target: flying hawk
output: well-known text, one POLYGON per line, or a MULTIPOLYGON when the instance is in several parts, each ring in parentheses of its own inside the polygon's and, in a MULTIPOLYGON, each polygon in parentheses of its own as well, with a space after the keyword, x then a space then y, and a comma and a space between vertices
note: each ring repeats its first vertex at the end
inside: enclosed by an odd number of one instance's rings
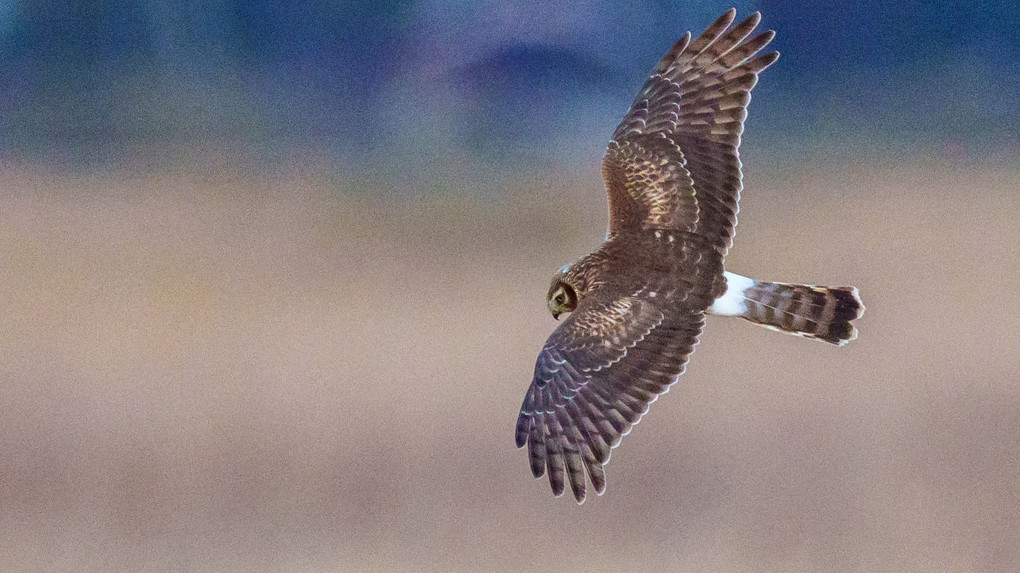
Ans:
POLYGON ((547 472, 554 495, 561 495, 568 480, 578 504, 586 498, 586 478, 600 496, 606 489, 605 467, 612 451, 648 410, 650 403, 677 381, 692 353, 707 314, 740 317, 768 328, 843 346, 858 335, 851 322, 865 311, 855 287, 824 287, 760 281, 724 271, 724 259, 732 243, 742 179, 738 149, 748 102, 759 73, 777 60, 778 52, 758 54, 775 37, 772 30, 749 37, 761 20, 758 12, 732 27, 736 10, 730 9, 693 42, 689 31, 673 46, 648 78, 608 145, 602 168, 609 199, 609 233, 601 247, 555 273, 546 300, 553 317, 572 313, 550 336, 541 351, 516 424, 516 445, 527 448, 531 471, 537 479, 547 472))

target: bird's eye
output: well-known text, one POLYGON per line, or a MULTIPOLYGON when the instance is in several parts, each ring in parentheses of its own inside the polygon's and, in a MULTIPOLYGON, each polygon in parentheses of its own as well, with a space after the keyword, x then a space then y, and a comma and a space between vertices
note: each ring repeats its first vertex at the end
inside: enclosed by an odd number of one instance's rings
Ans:
POLYGON ((555 297, 555 302, 560 305, 563 305, 565 302, 565 297, 563 293, 562 292, 555 297))

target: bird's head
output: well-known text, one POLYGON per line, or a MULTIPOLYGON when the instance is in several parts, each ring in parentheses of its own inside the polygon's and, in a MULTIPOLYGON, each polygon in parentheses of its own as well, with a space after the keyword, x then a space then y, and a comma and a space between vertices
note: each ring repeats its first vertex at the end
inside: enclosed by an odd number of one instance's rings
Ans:
POLYGON ((565 264, 553 277, 547 296, 547 306, 554 318, 558 320, 559 316, 564 313, 571 312, 576 309, 578 302, 578 289, 573 286, 570 281, 570 266, 565 264))

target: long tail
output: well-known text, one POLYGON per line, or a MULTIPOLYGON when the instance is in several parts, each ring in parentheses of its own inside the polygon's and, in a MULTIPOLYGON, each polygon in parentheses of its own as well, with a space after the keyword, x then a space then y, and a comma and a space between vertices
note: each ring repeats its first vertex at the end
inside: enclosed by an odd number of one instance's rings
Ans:
POLYGON ((758 281, 726 271, 727 289, 708 310, 712 315, 737 316, 770 329, 815 339, 838 345, 843 345, 857 338, 857 330, 851 322, 863 315, 865 309, 856 287, 829 287, 758 281))

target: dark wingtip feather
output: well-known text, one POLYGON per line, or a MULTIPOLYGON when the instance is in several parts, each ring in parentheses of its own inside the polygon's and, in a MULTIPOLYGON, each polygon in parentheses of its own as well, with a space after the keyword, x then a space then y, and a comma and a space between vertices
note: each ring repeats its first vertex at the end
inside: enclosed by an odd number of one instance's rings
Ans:
POLYGON ((539 479, 544 475, 545 471, 545 464, 544 459, 533 458, 530 467, 532 474, 535 479, 539 479))
POLYGON ((526 414, 522 411, 519 415, 515 431, 515 442, 517 449, 526 446, 532 423, 532 416, 526 414))
POLYGON ((751 61, 752 68, 754 69, 754 73, 759 73, 773 64, 778 60, 780 53, 777 51, 761 55, 751 61))
POLYGON ((542 422, 539 418, 533 421, 529 436, 528 443, 529 464, 533 477, 539 478, 545 473, 547 450, 543 437, 543 429, 537 426, 542 422))
MULTIPOLYGON (((570 484, 573 495, 578 504, 582 504, 586 497, 586 486, 583 469, 578 468, 577 473, 573 469, 569 472, 570 484)), ((578 464, 582 463, 578 459, 578 464)))
POLYGON ((757 27, 761 20, 761 16, 760 12, 756 11, 739 23, 735 28, 739 33, 740 37, 743 38, 757 27))
POLYGON ((597 495, 602 496, 606 489, 606 478, 604 465, 600 464, 594 464, 588 467, 590 479, 597 495))
POLYGON ((716 19, 697 39, 690 44, 691 58, 696 57, 703 50, 709 46, 731 25, 735 18, 736 14, 736 9, 732 8, 716 19))
POLYGON ((717 35, 730 26, 735 19, 737 12, 736 7, 732 7, 714 21, 709 27, 708 30, 717 31, 714 35, 717 35))
POLYGON ((559 497, 565 492, 565 477, 563 469, 555 465, 555 456, 549 456, 549 463, 550 465, 548 475, 552 491, 555 497, 559 497))
POLYGON ((553 492, 556 497, 561 496, 565 490, 566 470, 566 462, 564 458, 564 453, 558 435, 549 434, 547 444, 547 452, 546 461, 548 478, 553 492))
POLYGON ((691 32, 687 31, 680 39, 678 39, 667 53, 661 60, 653 72, 653 74, 664 74, 677 59, 685 50, 688 46, 691 40, 691 32))

